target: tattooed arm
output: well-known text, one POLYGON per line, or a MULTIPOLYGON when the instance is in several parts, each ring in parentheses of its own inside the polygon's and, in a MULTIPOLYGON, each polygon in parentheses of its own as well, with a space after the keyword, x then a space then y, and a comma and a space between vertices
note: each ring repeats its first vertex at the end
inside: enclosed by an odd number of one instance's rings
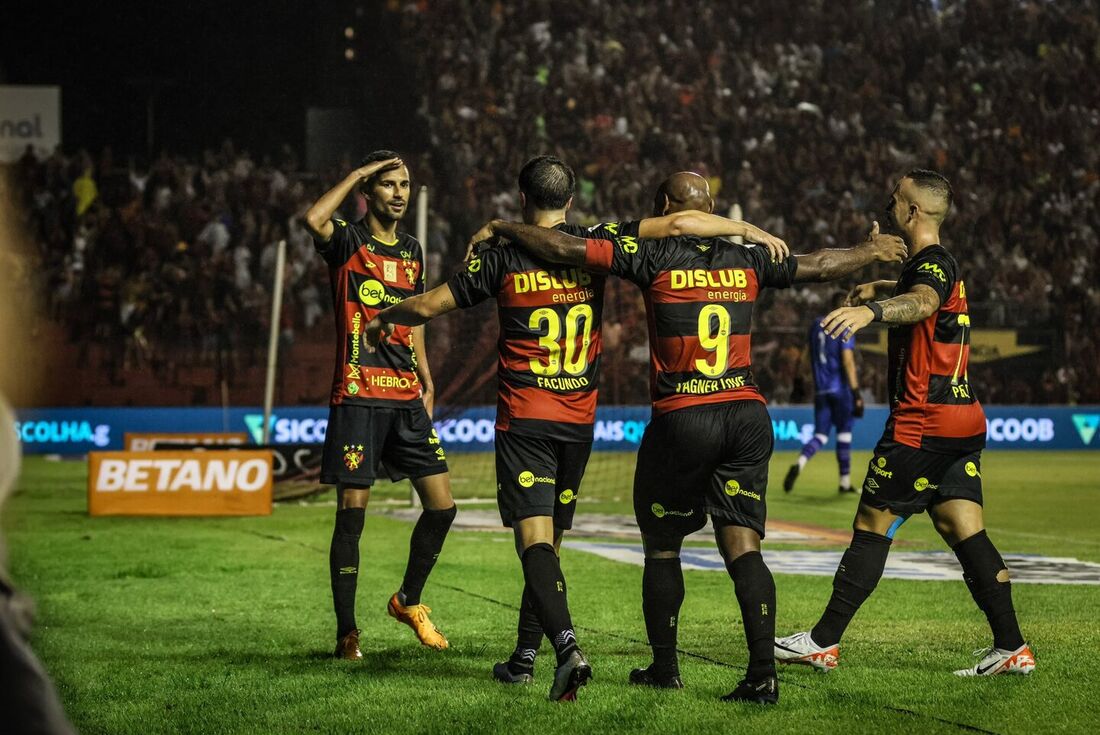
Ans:
POLYGON ((833 338, 846 338, 876 320, 895 325, 912 324, 923 320, 935 313, 941 304, 940 297, 933 288, 924 284, 916 284, 907 293, 879 302, 872 302, 874 306, 867 305, 851 307, 842 307, 831 312, 823 321, 823 330, 833 338), (876 307, 881 310, 881 319, 876 319, 876 307))

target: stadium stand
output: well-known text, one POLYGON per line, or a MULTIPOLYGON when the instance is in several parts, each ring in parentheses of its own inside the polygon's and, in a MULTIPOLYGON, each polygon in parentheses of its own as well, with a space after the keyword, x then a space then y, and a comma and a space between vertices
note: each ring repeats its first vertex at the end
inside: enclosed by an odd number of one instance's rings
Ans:
MULTIPOLYGON (((409 47, 434 50, 412 55, 431 139, 409 159, 414 177, 433 186, 430 274, 440 280, 457 264, 466 236, 490 216, 517 216, 514 174, 533 152, 554 152, 572 162, 579 175, 574 222, 643 216, 655 184, 671 171, 690 167, 709 175, 722 212, 738 203, 746 219, 784 238, 798 251, 855 241, 885 204, 889 180, 914 165, 942 169, 955 184, 957 211, 948 228, 953 248, 967 253, 971 310, 982 328, 1010 329, 1045 349, 1031 356, 982 363, 975 379, 984 403, 1100 402, 1100 273, 1100 21, 1090 3, 857 2, 839 13, 833 4, 784 1, 763 15, 750 2, 721 7, 701 0, 656 0, 616 4, 563 0, 516 4, 427 1, 390 4, 409 47), (672 38, 662 30, 674 26, 688 30, 672 38)), ((165 154, 148 165, 117 160, 110 150, 37 159, 30 152, 17 165, 24 214, 37 240, 36 264, 24 274, 27 290, 47 296, 36 334, 73 373, 47 387, 54 404, 217 404, 223 378, 234 404, 259 403, 275 241, 289 241, 279 401, 323 404, 331 369, 329 300, 324 266, 296 218, 344 170, 305 174, 290 148, 259 160, 228 142, 195 158, 165 154)), ((808 312, 822 310, 828 291, 808 288, 771 296, 760 304, 754 362, 765 393, 776 404, 804 399, 798 357, 808 312)), ((492 331, 479 328, 485 311, 433 325, 430 336, 441 402, 492 403, 492 331)), ((645 403, 645 318, 631 286, 615 284, 608 295, 604 402, 645 403)), ((885 399, 883 370, 864 370, 873 398, 885 399)))

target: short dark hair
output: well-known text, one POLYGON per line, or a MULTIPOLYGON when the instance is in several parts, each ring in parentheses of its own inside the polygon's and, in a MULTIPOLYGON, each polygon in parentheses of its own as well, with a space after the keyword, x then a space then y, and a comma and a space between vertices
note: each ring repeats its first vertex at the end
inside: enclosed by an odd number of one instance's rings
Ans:
POLYGON ((950 183, 946 177, 939 173, 928 169, 914 169, 905 174, 920 188, 933 192, 945 202, 945 214, 950 209, 953 199, 953 191, 950 183))
MULTIPOLYGON (((379 149, 368 154, 360 160, 358 167, 361 168, 372 163, 400 157, 398 153, 392 150, 386 149, 379 149)), ((377 173, 364 183, 364 186, 368 187, 372 186, 378 174, 377 173)))
POLYGON ((519 189, 534 207, 541 210, 556 210, 563 209, 572 197, 575 189, 575 175, 571 167, 556 157, 548 155, 540 155, 529 160, 520 171, 518 179, 519 189))

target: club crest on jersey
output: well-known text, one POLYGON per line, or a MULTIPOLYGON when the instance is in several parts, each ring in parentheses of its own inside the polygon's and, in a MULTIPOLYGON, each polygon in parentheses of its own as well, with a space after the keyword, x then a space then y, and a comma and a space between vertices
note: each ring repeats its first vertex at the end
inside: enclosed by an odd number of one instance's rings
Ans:
POLYGON ((404 269, 408 281, 410 285, 415 285, 416 279, 415 269, 411 267, 407 267, 404 269))
POLYGON ((363 445, 344 445, 344 454, 343 459, 345 464, 349 470, 354 471, 359 468, 364 458, 363 445))

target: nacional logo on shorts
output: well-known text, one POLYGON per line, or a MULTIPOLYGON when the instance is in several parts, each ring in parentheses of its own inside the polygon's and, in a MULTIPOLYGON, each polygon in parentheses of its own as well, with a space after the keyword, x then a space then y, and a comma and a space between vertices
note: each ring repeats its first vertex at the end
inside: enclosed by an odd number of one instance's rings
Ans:
POLYGON ((971 477, 976 477, 981 475, 975 463, 971 461, 966 463, 964 469, 967 475, 971 477))
POLYGON ((914 483, 914 488, 917 492, 921 492, 927 489, 936 490, 939 485, 931 484, 926 477, 919 477, 914 483))
POLYGON ((559 495, 559 501, 564 504, 568 504, 573 501, 576 497, 576 493, 571 489, 567 489, 559 495))
POLYGON ((521 487, 528 488, 532 487, 536 483, 554 484, 555 482, 554 478, 550 477, 538 477, 529 471, 523 471, 518 477, 518 482, 521 487))
POLYGON ((345 453, 343 459, 345 464, 351 472, 359 468, 364 458, 363 445, 359 445, 344 445, 343 449, 345 453))
POLYGON ((690 517, 694 514, 694 510, 680 511, 666 509, 659 503, 653 503, 650 510, 656 518, 660 519, 667 515, 671 516, 690 517))
POLYGON ((737 480, 731 479, 725 484, 724 491, 726 495, 733 497, 738 495, 742 495, 758 501, 762 499, 760 494, 746 489, 742 488, 737 480))

